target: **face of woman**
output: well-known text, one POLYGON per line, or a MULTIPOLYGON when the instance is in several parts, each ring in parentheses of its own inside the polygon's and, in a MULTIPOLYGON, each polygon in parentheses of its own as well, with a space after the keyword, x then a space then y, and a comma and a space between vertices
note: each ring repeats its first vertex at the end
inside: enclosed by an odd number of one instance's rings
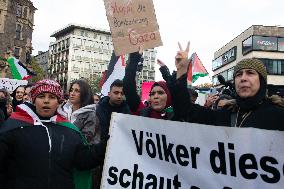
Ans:
POLYGON ((24 100, 23 99, 23 98, 25 91, 24 87, 18 87, 17 91, 16 89, 15 99, 18 101, 24 100))
POLYGON ((98 104, 100 99, 98 95, 94 95, 93 97, 95 105, 96 104, 98 104))
POLYGON ((75 84, 72 85, 71 88, 69 92, 69 100, 73 105, 76 104, 76 105, 80 104, 80 87, 79 85, 75 83, 75 84))
POLYGON ((163 88, 159 86, 155 86, 151 91, 150 96, 151 107, 156 111, 161 111, 165 109, 167 101, 167 95, 164 89, 163 88))

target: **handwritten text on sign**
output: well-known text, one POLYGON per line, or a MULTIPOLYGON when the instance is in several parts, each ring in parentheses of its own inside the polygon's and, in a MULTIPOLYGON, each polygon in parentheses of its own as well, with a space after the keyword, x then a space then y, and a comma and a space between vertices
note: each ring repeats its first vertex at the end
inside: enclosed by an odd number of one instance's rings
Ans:
POLYGON ((10 93, 11 93, 19 86, 23 85, 27 85, 28 81, 26 80, 20 80, 5 78, 0 78, 0 89, 4 88, 5 89, 10 93))
POLYGON ((117 56, 123 54, 129 53, 137 51, 139 46, 143 44, 144 49, 153 48, 162 45, 161 39, 156 18, 153 3, 151 0, 142 0, 136 1, 128 0, 130 1, 120 0, 105 0, 105 4, 108 20, 110 25, 115 52, 117 56))

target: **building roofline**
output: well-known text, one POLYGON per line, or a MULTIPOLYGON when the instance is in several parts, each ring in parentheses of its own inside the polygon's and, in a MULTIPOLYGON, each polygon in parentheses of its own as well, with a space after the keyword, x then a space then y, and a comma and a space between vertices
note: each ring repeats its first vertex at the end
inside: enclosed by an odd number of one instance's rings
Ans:
POLYGON ((34 3, 30 0, 27 1, 33 9, 33 11, 39 10, 32 4, 34 3))
POLYGON ((83 29, 95 32, 98 32, 106 34, 111 34, 109 30, 102 29, 98 28, 95 28, 87 26, 71 23, 72 24, 69 24, 63 28, 60 29, 51 34, 50 38, 51 37, 55 37, 55 38, 63 34, 65 34, 71 31, 71 30, 78 29, 83 29))
POLYGON ((250 27, 246 29, 237 36, 230 41, 230 42, 226 43, 227 44, 223 46, 225 46, 234 40, 240 36, 244 33, 252 28, 254 29, 256 27, 260 27, 258 26, 262 27, 260 26, 265 27, 271 27, 284 28, 284 24, 283 26, 281 25, 267 26, 269 25, 254 25, 250 26, 250 27))
MULTIPOLYGON (((284 26, 279 25, 271 26, 257 25, 252 25, 246 29, 238 35, 231 40, 216 51, 215 50, 214 55, 218 52, 224 48, 230 43, 236 39, 244 33, 245 33, 249 30, 253 29, 254 32, 254 28, 257 27, 261 26, 264 27, 271 27, 284 28, 284 26)), ((220 57, 218 57, 212 60, 212 61, 218 58, 220 57)))
POLYGON ((37 57, 44 54, 49 52, 49 50, 45 51, 41 51, 41 53, 36 55, 33 55, 33 57, 37 57))

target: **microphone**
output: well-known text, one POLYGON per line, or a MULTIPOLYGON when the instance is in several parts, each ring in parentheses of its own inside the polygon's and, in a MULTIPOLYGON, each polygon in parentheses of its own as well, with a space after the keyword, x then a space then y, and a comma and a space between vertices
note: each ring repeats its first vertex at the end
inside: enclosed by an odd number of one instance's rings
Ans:
POLYGON ((217 78, 220 84, 225 85, 226 87, 227 83, 225 80, 225 79, 222 75, 218 75, 217 78))
POLYGON ((218 75, 217 78, 221 85, 222 84, 226 88, 222 93, 229 95, 233 97, 235 96, 235 91, 233 83, 229 82, 231 81, 226 81, 224 77, 222 75, 218 75))

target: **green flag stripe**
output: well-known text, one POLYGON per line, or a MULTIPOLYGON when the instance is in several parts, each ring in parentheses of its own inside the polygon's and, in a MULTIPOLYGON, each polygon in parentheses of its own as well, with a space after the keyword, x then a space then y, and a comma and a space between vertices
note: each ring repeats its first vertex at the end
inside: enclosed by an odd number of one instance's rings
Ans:
POLYGON ((76 131, 77 132, 78 132, 83 140, 84 144, 88 144, 87 140, 86 139, 81 132, 78 127, 77 127, 73 124, 69 122, 58 122, 56 123, 62 126, 64 126, 76 131))
POLYGON ((18 73, 18 69, 16 67, 15 62, 14 64, 15 58, 11 57, 7 59, 7 61, 10 67, 11 71, 11 72, 13 79, 16 79, 21 80, 22 78, 19 72, 18 73))
POLYGON ((199 77, 203 77, 208 76, 208 73, 194 73, 192 77, 192 83, 194 83, 199 77))

